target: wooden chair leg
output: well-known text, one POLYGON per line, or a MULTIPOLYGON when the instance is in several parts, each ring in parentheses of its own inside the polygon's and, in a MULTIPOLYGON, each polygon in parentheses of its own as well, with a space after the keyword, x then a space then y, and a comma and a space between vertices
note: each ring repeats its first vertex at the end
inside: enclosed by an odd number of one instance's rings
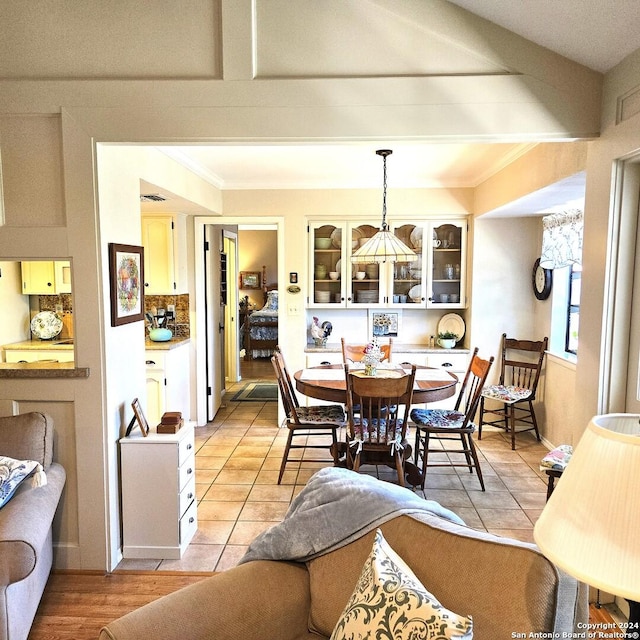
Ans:
POLYGON ((472 475, 473 471, 473 465, 472 458, 470 452, 470 448, 465 439, 465 434, 460 432, 460 437, 464 453, 469 470, 472 475))
POLYGON ((485 400, 483 396, 481 396, 480 401, 480 405, 479 409, 480 415, 478 423, 478 439, 481 440, 482 434, 482 429, 484 413, 484 400, 485 400))
POLYGON ((538 428, 537 422, 533 405, 533 403, 530 399, 528 402, 532 422, 536 436, 537 440, 540 441, 541 439, 540 434, 538 428))
POLYGON ((280 484, 284 473, 290 450, 293 436, 293 430, 289 429, 286 445, 281 464, 280 469, 278 480, 278 485, 280 484))
POLYGON ((515 412, 515 408, 513 404, 506 406, 507 412, 507 420, 510 426, 511 432, 511 446, 512 450, 516 450, 515 442, 516 428, 515 412))
POLYGON ((475 464, 475 469, 483 492, 485 491, 485 487, 484 483, 481 469, 475 446, 472 439, 472 434, 467 434, 469 448, 475 464))
POLYGON ((395 465, 398 477, 398 484, 404 487, 405 485, 404 477, 405 473, 404 468, 404 455, 402 450, 396 449, 394 455, 395 461, 395 465))

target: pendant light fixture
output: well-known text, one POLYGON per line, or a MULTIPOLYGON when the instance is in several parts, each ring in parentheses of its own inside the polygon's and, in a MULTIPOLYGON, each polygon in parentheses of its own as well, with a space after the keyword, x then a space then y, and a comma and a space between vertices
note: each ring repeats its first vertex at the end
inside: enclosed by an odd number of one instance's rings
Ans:
POLYGON ((386 160, 393 150, 377 150, 376 154, 383 157, 383 196, 382 223, 379 231, 354 253, 351 257, 351 261, 356 263, 412 262, 418 259, 416 253, 405 244, 390 231, 386 222, 386 199, 387 183, 386 160))

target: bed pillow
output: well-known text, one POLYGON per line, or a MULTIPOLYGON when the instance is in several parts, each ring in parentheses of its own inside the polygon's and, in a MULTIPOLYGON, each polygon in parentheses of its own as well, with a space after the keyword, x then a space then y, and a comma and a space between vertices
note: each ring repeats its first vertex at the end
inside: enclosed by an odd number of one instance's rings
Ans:
POLYGON ((278 311, 278 290, 272 290, 267 293, 267 300, 262 310, 278 311))
POLYGON ((41 486, 46 484, 46 476, 41 465, 37 461, 31 460, 18 460, 4 456, 0 456, 0 509, 9 501, 23 481, 32 476, 31 481, 32 486, 41 486))
POLYGON ((372 550, 366 561, 355 589, 331 635, 331 640, 348 640, 366 638, 392 638, 396 640, 408 640, 418 638, 432 638, 440 640, 472 640, 472 619, 449 611, 424 587, 405 562, 390 547, 378 528, 372 550))

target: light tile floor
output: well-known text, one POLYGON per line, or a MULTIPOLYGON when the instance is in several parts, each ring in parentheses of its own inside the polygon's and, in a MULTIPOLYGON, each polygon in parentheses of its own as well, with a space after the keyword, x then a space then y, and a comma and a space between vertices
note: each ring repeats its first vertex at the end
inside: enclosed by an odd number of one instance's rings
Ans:
MULTIPOLYGON (((277 402, 233 402, 227 399, 212 423, 196 429, 196 473, 198 508, 198 532, 180 560, 122 560, 117 570, 204 571, 223 571, 236 565, 252 539, 267 528, 281 521, 291 501, 301 490, 310 476, 328 463, 314 462, 323 452, 315 450, 305 452, 306 461, 288 464, 281 485, 277 485, 277 477, 288 430, 277 427, 277 402)), ((463 468, 435 468, 428 471, 424 492, 416 488, 418 494, 438 502, 455 512, 471 527, 531 542, 533 526, 546 501, 546 477, 539 469, 539 462, 548 450, 529 433, 518 434, 516 451, 511 451, 510 442, 501 430, 484 429, 482 441, 476 440, 487 492, 482 492, 476 475, 463 468)), ((397 481, 396 473, 389 468, 362 467, 361 471, 391 482, 397 481)), ((268 363, 253 380, 274 380, 268 363)), ((230 399, 247 381, 246 376, 243 382, 229 388, 225 397, 230 399)))

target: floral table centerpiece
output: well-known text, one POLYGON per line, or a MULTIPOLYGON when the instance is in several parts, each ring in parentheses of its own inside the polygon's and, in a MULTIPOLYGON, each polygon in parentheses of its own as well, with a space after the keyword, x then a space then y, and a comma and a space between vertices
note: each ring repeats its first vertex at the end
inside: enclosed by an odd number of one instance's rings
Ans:
POLYGON ((365 375, 370 376, 376 376, 377 368, 384 356, 379 346, 377 338, 374 336, 371 342, 366 345, 364 349, 364 356, 362 359, 365 369, 364 370, 365 375))

